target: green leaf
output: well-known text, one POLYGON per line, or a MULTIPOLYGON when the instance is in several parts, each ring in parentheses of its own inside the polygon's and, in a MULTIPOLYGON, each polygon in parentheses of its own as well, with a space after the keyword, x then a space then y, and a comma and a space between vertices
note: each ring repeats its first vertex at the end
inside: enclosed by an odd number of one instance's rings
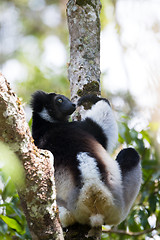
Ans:
POLYGON ((155 194, 151 194, 149 198, 149 201, 150 211, 154 213, 156 210, 156 204, 158 200, 156 195, 155 194))
POLYGON ((124 143, 124 139, 122 138, 120 134, 119 133, 118 140, 120 143, 124 143))
POLYGON ((9 178, 7 182, 5 185, 5 187, 2 193, 2 198, 4 202, 8 196, 9 197, 13 196, 16 190, 15 191, 15 187, 13 183, 9 178))
POLYGON ((16 220, 3 215, 0 215, 0 217, 10 228, 15 229, 18 233, 23 234, 24 234, 24 231, 21 226, 16 220))
POLYGON ((132 140, 136 140, 138 135, 138 132, 133 129, 132 130, 131 128, 130 133, 132 140))
POLYGON ((145 209, 139 211, 139 215, 141 222, 141 224, 143 227, 145 229, 150 227, 148 221, 149 214, 147 213, 145 209))
POLYGON ((32 118, 31 118, 28 123, 30 130, 32 127, 32 118))
POLYGON ((8 227, 6 223, 0 219, 0 237, 2 233, 3 234, 6 234, 8 229, 8 227))
POLYGON ((142 134, 143 139, 146 139, 150 145, 151 143, 151 139, 148 132, 144 130, 143 129, 140 133, 142 134))
POLYGON ((140 226, 135 220, 136 210, 133 210, 128 220, 128 223, 130 231, 137 232, 141 230, 140 226))

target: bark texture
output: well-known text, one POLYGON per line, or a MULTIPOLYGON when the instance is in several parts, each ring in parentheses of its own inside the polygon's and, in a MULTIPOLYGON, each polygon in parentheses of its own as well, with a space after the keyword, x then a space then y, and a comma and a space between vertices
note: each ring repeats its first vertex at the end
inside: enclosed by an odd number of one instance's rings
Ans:
MULTIPOLYGON (((69 0, 67 6, 67 15, 69 32, 70 40, 70 61, 68 69, 68 77, 70 81, 71 93, 71 98, 73 102, 77 103, 78 98, 86 94, 91 93, 95 94, 100 95, 100 16, 101 4, 100 0, 69 0)), ((101 227, 92 229, 88 226, 77 224, 68 228, 65 238, 67 240, 72 239, 78 240, 82 240, 86 239, 95 240, 101 239, 101 234, 102 230, 101 227)), ((82 106, 73 118, 80 120, 82 115, 84 114, 84 109, 82 106)))
POLYGON ((93 93, 100 94, 100 20, 99 16, 101 7, 101 4, 99 0, 69 0, 67 6, 67 15, 69 31, 70 41, 70 61, 68 71, 68 76, 70 81, 71 91, 71 95, 72 101, 77 102, 78 97, 80 97, 88 93, 93 93))
POLYGON ((62 231, 57 214, 56 196, 55 189, 54 175, 53 162, 53 155, 49 151, 39 150, 34 144, 29 128, 28 124, 26 122, 24 112, 22 108, 21 103, 10 87, 9 84, 4 77, 0 73, 0 140, 9 145, 9 146, 17 155, 24 167, 25 173, 25 187, 19 190, 19 194, 24 212, 26 216, 33 240, 40 240, 53 239, 60 240, 64 239, 63 236, 62 231))

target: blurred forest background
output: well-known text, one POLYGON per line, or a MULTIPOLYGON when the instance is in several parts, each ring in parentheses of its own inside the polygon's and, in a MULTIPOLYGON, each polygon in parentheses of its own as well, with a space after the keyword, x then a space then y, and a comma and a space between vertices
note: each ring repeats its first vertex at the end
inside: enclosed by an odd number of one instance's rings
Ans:
MULTIPOLYGON (((130 214, 126 220, 116 228, 112 229, 108 226, 104 226, 102 239, 160 239, 160 13, 159 15, 160 4, 160 0, 101 0, 102 4, 101 19, 101 75, 102 95, 109 98, 116 112, 117 119, 119 124, 119 139, 118 152, 122 147, 131 146, 136 148, 140 155, 142 160, 143 174, 143 182, 140 194, 130 214)), ((67 76, 67 64, 69 61, 69 37, 66 16, 66 0, 0 0, 0 70, 11 84, 11 86, 24 103, 28 123, 31 117, 31 111, 29 105, 30 97, 33 92, 38 89, 50 92, 57 92, 69 96, 70 92, 67 76)), ((19 171, 13 171, 7 167, 11 164, 13 169, 17 169, 17 162, 14 155, 2 144, 0 146, 0 239, 4 240, 13 239, 31 239, 27 226, 25 218, 20 208, 19 198, 14 187, 15 176, 20 175, 19 171), (12 163, 4 167, 4 163, 7 159, 11 159, 12 163)))

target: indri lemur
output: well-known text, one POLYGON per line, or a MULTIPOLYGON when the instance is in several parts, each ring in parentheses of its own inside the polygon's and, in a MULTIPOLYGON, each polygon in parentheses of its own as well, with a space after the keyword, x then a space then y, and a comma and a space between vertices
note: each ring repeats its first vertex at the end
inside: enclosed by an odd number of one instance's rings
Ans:
POLYGON ((50 150, 54 156, 55 177, 57 193, 57 201, 60 213, 60 219, 63 227, 73 224, 77 222, 83 224, 88 224, 94 227, 99 226, 103 224, 116 225, 125 219, 139 191, 141 183, 141 167, 139 155, 133 148, 122 149, 114 161, 109 155, 117 141, 118 134, 117 125, 110 104, 108 100, 94 95, 87 95, 79 99, 78 105, 83 105, 87 100, 94 104, 91 109, 87 110, 83 120, 79 121, 68 122, 69 116, 75 111, 76 107, 69 99, 62 95, 51 93, 49 94, 42 91, 38 91, 33 94, 31 105, 33 110, 33 117, 32 132, 35 143, 39 148, 50 150))

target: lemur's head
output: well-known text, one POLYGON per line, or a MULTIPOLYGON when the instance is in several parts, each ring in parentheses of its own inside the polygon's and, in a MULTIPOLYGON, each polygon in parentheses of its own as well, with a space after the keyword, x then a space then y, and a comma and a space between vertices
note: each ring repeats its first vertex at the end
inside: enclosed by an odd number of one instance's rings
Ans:
POLYGON ((49 122, 62 121, 67 121, 69 116, 70 115, 75 111, 76 107, 77 106, 73 103, 66 97, 62 95, 54 93, 51 93, 49 94, 42 91, 36 91, 32 96, 31 106, 33 111, 33 113, 37 113, 41 118, 49 122))

